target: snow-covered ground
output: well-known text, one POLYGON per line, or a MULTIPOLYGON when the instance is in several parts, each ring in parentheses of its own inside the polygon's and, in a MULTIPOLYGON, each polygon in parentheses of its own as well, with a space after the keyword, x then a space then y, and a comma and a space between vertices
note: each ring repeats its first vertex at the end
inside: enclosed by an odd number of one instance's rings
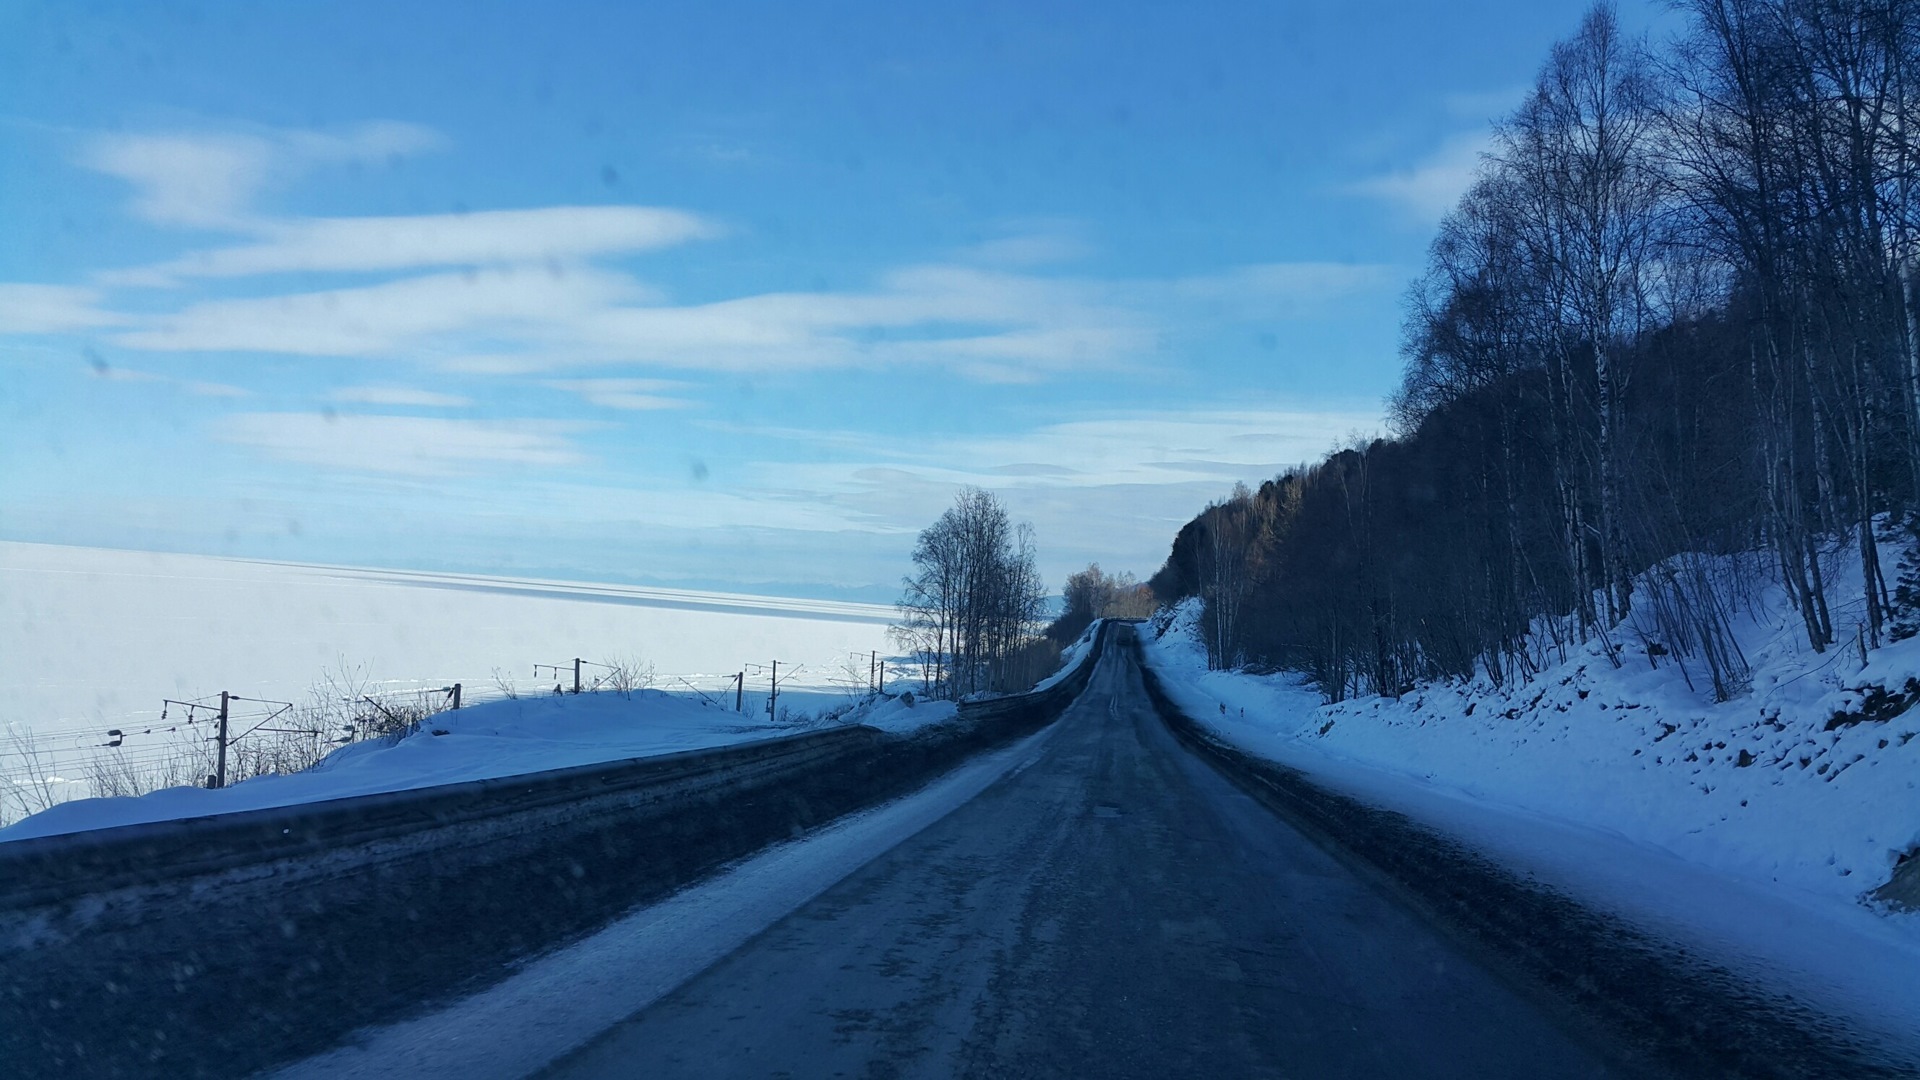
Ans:
MULTIPOLYGON (((0 842, 145 822, 212 815, 513 775, 789 735, 805 727, 772 723, 762 714, 743 714, 701 700, 657 691, 636 691, 630 695, 608 692, 501 700, 433 715, 418 732, 400 740, 374 739, 342 747, 312 769, 295 774, 261 776, 217 790, 189 787, 164 789, 136 798, 83 798, 65 802, 0 830, 0 842)), ((875 725, 899 733, 954 717, 952 703, 934 703, 908 708, 892 700, 851 712, 842 722, 866 722, 870 711, 875 725)))
POLYGON ((1397 809, 1469 842, 1486 854, 1672 938, 1912 1045, 1920 1040, 1920 916, 1869 908, 1861 896, 1888 879, 1896 854, 1920 843, 1920 714, 1824 730, 1835 712, 1858 705, 1862 684, 1899 686, 1920 669, 1920 638, 1879 649, 1863 672, 1856 655, 1816 655, 1795 645, 1785 620, 1756 619, 1743 642, 1757 674, 1752 693, 1720 704, 1688 688, 1675 667, 1640 664, 1617 670, 1596 650, 1580 652, 1526 685, 1495 687, 1484 680, 1423 688, 1399 700, 1372 698, 1327 705, 1295 676, 1209 671, 1197 631, 1198 603, 1190 601, 1144 633, 1148 660, 1183 709, 1238 745, 1374 804, 1397 809))
POLYGON ((460 682, 468 703, 498 695, 495 672, 527 694, 572 678, 533 664, 569 666, 573 657, 651 664, 658 689, 732 703, 733 675, 745 669, 747 713, 763 715, 773 660, 780 661, 781 704, 808 713, 844 701, 865 683, 870 655, 889 656, 887 626, 895 612, 883 606, 627 586, 287 564, 222 558, 0 542, 0 783, 20 775, 20 738, 30 733, 38 752, 73 794, 85 794, 84 768, 115 728, 125 732, 124 753, 164 752, 159 740, 180 716, 159 725, 162 698, 195 699, 227 690, 247 697, 303 702, 322 675, 347 668, 375 688, 438 687, 460 682))

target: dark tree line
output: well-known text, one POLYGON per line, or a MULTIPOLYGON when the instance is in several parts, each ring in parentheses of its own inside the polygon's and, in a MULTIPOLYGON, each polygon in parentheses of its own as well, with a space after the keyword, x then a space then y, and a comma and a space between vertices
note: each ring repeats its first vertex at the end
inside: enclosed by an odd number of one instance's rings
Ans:
POLYGON ((1203 597, 1208 648, 1216 662, 1277 664, 1308 671, 1330 697, 1399 692, 1416 680, 1483 672, 1495 679, 1524 678, 1577 643, 1597 640, 1614 662, 1669 657, 1723 698, 1740 691, 1749 673, 1729 625, 1762 584, 1784 586, 1811 647, 1872 646, 1899 629, 1881 543, 1915 511, 1920 469, 1920 0, 1685 0, 1687 32, 1660 50, 1623 36, 1609 6, 1596 7, 1550 55, 1526 101, 1501 124, 1475 184, 1443 222, 1406 304, 1404 379, 1390 410, 1399 437, 1351 448, 1209 507, 1182 530, 1152 587, 1161 598, 1203 597), (1836 597, 1831 572, 1844 560, 1864 588, 1836 597))
POLYGON ((967 487, 935 523, 920 533, 912 557, 915 571, 905 579, 899 607, 903 618, 893 629, 894 636, 920 663, 928 696, 957 698, 980 691, 1021 691, 1049 673, 1059 650, 1039 638, 1046 611, 1046 592, 1036 566, 1031 526, 1014 522, 991 492, 967 487))
POLYGON ((1062 647, 1073 643, 1099 618, 1143 619, 1151 615, 1156 605, 1152 591, 1127 571, 1109 575, 1096 563, 1091 563, 1085 570, 1069 574, 1062 591, 1063 610, 1045 632, 1047 638, 1062 647))

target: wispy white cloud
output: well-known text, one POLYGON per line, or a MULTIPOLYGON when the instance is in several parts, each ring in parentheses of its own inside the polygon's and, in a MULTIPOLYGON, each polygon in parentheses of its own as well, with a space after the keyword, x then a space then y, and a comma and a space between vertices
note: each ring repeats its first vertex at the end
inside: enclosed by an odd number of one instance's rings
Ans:
MULTIPOLYGON (((1183 521, 1207 499, 1222 495, 1235 479, 1258 481, 1286 467, 1318 457, 1358 432, 1377 431, 1381 420, 1376 409, 1273 406, 1112 413, 995 435, 897 440, 862 432, 755 427, 742 432, 833 450, 833 461, 815 463, 768 459, 745 469, 748 484, 770 503, 803 505, 819 527, 915 530, 936 515, 961 485, 979 485, 1036 509, 1057 508, 1036 521, 1049 537, 1093 548, 1104 531, 1138 531, 1126 518, 1146 516, 1158 543, 1170 538, 1160 517, 1173 514, 1183 521), (1111 496, 1112 518, 1082 521, 1079 510, 1102 491, 1111 496), (819 518, 821 508, 835 509, 838 517, 819 518)), ((790 528, 809 527, 773 514, 768 523, 790 528)), ((726 431, 726 423, 711 420, 701 426, 726 431)))
POLYGON ((122 347, 161 351, 249 351, 321 356, 391 356, 432 346, 436 338, 451 334, 478 335, 511 331, 546 333, 618 303, 647 299, 647 290, 624 275, 578 268, 518 267, 410 278, 369 286, 259 298, 207 301, 150 320, 113 338, 122 347))
POLYGON ((1209 500, 1223 496, 1237 479, 1256 483, 1293 464, 1314 459, 1358 432, 1379 430, 1377 409, 1271 406, 1114 413, 988 436, 897 441, 857 432, 814 432, 774 429, 773 435, 834 448, 836 460, 824 463, 764 462, 747 471, 763 509, 761 522, 776 528, 813 528, 911 533, 939 514, 963 484, 994 489, 1015 515, 1035 524, 1053 581, 1092 558, 1150 571, 1157 565, 1177 528, 1209 500))
POLYGON ((31 334, 52 333, 124 325, 132 321, 129 316, 102 309, 101 304, 103 295, 99 290, 82 287, 35 284, 0 284, 0 333, 31 334))
POLYGON ((220 229, 246 228, 255 221, 252 201, 268 183, 293 176, 321 164, 378 161, 431 148, 441 143, 439 135, 418 125, 387 121, 364 124, 338 132, 272 130, 268 131, 115 134, 95 137, 79 156, 82 165, 126 181, 135 188, 133 207, 139 215, 157 224, 220 229))
POLYGON ((1453 208, 1471 186, 1480 169, 1483 155, 1491 146, 1492 136, 1489 131, 1481 130, 1452 135, 1426 157, 1408 167, 1361 180, 1351 187, 1354 192, 1391 202, 1421 225, 1431 225, 1453 208))
POLYGON ((554 491, 568 505, 589 506, 609 520, 680 529, 748 528, 846 536, 909 537, 939 515, 963 484, 994 490, 1016 516, 1036 525, 1048 577, 1054 582, 1091 559, 1148 573, 1157 566, 1179 526, 1208 501, 1224 496, 1236 481, 1258 482, 1293 464, 1316 458, 1357 431, 1378 430, 1378 410, 1274 405, 1108 413, 996 435, 899 439, 863 431, 733 426, 717 419, 696 422, 703 429, 795 442, 808 452, 770 455, 731 466, 724 476, 697 486, 651 478, 632 488, 585 484, 554 491), (817 461, 819 450, 831 450, 831 461, 817 461))
POLYGON ((530 209, 396 217, 368 217, 262 222, 256 227, 262 238, 258 243, 197 252, 153 266, 105 273, 99 279, 108 284, 166 286, 188 277, 232 277, 290 272, 355 272, 510 264, 571 263, 581 259, 656 249, 720 234, 720 225, 699 215, 673 209, 627 206, 559 206, 530 209))
POLYGON ((631 378, 552 379, 544 383, 547 387, 577 394, 588 403, 605 408, 632 411, 648 411, 686 408, 689 404, 685 399, 671 396, 671 392, 684 389, 687 384, 674 380, 631 378))
POLYGON ((359 404, 379 406, 404 406, 435 408, 460 408, 474 405, 473 400, 466 396, 413 388, 388 386, 359 386, 336 389, 327 396, 329 400, 345 404, 359 404))
MULTIPOLYGON (((755 429, 767 434, 835 448, 848 465, 821 466, 820 478, 843 477, 868 465, 884 465, 939 479, 948 485, 1080 487, 1189 480, 1213 482, 1224 469, 1272 469, 1319 457, 1357 432, 1377 430, 1381 418, 1376 409, 1352 408, 1311 409, 1279 406, 1254 408, 1204 407, 1178 411, 1124 412, 1039 426, 1026 431, 969 438, 939 438, 903 443, 853 432, 812 432, 794 429, 755 429)), ((791 467, 768 465, 784 475, 791 467)))
POLYGON ((1011 367, 1029 375, 1122 360, 1141 351, 1152 338, 1145 314, 1108 301, 1097 286, 1075 281, 1000 273, 959 266, 920 266, 885 274, 875 289, 866 292, 764 294, 700 305, 609 308, 571 328, 576 340, 608 355, 669 367, 741 371, 939 365, 962 370, 992 368, 999 379, 1011 367))
POLYGON ((126 181, 135 187, 134 212, 151 221, 169 225, 229 227, 236 223, 271 170, 271 148, 263 139, 228 135, 125 135, 98 139, 81 157, 82 164, 126 181))
POLYGON ((429 478, 489 471, 507 467, 558 468, 578 465, 587 460, 569 437, 587 427, 579 423, 537 420, 470 420, 408 416, 323 413, 270 412, 233 414, 222 418, 216 432, 218 439, 247 447, 273 459, 338 471, 429 478))
POLYGON ((202 380, 186 379, 139 370, 100 364, 93 369, 94 376, 105 381, 114 382, 158 384, 177 388, 197 396, 219 398, 239 399, 253 396, 252 390, 229 384, 202 380))
POLYGON ((1219 274, 1153 281, 1107 281, 1034 275, 952 264, 913 266, 886 273, 866 291, 761 294, 692 305, 674 305, 628 274, 602 268, 524 265, 402 279, 345 289, 205 302, 127 326, 111 339, 121 347, 166 351, 241 351, 422 360, 451 370, 505 374, 609 364, 706 371, 796 371, 835 368, 943 367, 984 381, 1021 382, 1094 366, 1124 367, 1148 357, 1171 319, 1210 325, 1222 320, 1300 318, 1339 297, 1381 287, 1391 276, 1375 266, 1312 263, 1251 266, 1219 274))
MULTIPOLYGON (((386 274, 386 281, 313 291, 203 299, 159 313, 113 312, 96 292, 72 289, 14 294, 14 325, 109 330, 117 347, 150 351, 259 353, 401 360, 470 373, 523 374, 596 366, 746 372, 939 367, 980 381, 1018 383, 1091 368, 1123 369, 1151 361, 1173 324, 1302 317, 1340 296, 1378 287, 1380 268, 1326 263, 1271 264, 1170 280, 1097 280, 1041 271, 1089 251, 1073 222, 1042 220, 1001 223, 1008 234, 956 253, 950 261, 893 268, 864 289, 753 294, 697 303, 674 303, 632 275, 597 261, 721 234, 717 221, 679 208, 558 206, 452 214, 321 219, 272 217, 256 211, 253 200, 271 181, 326 162, 370 160, 427 148, 439 137, 413 125, 381 123, 337 133, 278 131, 103 136, 90 147, 86 162, 136 185, 136 211, 158 223, 222 228, 247 235, 241 243, 195 251, 157 264, 102 273, 97 280, 109 286, 192 286, 206 281, 296 272, 386 274)), ((669 408, 673 397, 643 390, 577 386, 571 391, 604 408, 669 408)), ((7 328, 8 298, 0 294, 0 328, 7 328)))

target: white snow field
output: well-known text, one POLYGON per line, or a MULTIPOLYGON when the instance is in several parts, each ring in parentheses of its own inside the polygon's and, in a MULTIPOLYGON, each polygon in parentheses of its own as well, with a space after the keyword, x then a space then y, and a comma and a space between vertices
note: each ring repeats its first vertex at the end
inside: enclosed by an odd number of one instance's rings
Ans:
MULTIPOLYGON (((847 700, 865 686, 869 656, 887 657, 891 607, 616 585, 277 563, 212 557, 0 542, 0 783, 20 778, 29 737, 57 793, 87 795, 86 768, 115 728, 124 732, 122 754, 158 753, 183 714, 176 706, 162 724, 162 698, 205 699, 223 690, 247 697, 304 703, 323 674, 348 668, 374 688, 389 690, 462 684, 467 703, 500 697, 495 672, 514 683, 524 700, 571 680, 571 660, 636 661, 655 670, 655 687, 706 708, 694 688, 730 708, 734 673, 747 670, 744 715, 727 711, 724 724, 774 731, 765 712, 771 661, 780 661, 782 703, 806 712, 847 700)), ((648 744, 665 751, 719 738, 663 702, 647 721, 686 736, 648 744)), ((271 707, 248 703, 246 715, 263 714, 271 707)))
POLYGON ((1743 645, 1756 670, 1753 692, 1722 704, 1689 689, 1674 666, 1614 668, 1597 649, 1582 651, 1528 683, 1496 688, 1484 680, 1424 687, 1398 700, 1371 697, 1329 706, 1296 676, 1209 670, 1199 631, 1200 606, 1191 600, 1142 629, 1148 662, 1181 708, 1236 745, 1374 805, 1395 809, 1464 841, 1484 854, 1760 981, 1855 1021, 1920 1054, 1920 916, 1866 903, 1862 896, 1888 879, 1894 859, 1920 840, 1920 712, 1825 731, 1833 712, 1859 704, 1856 688, 1869 681, 1897 687, 1920 668, 1920 638, 1882 648, 1863 672, 1856 653, 1817 655, 1795 646, 1785 620, 1755 623, 1743 645))

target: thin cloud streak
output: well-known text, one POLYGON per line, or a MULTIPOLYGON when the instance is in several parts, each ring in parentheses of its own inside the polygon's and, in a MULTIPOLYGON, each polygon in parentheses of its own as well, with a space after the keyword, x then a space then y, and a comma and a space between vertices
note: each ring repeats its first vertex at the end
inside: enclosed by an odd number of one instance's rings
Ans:
POLYGON ((337 389, 327 396, 329 400, 345 404, 358 404, 380 406, 440 408, 461 408, 473 406, 474 400, 466 396, 412 388, 384 386, 357 386, 337 389))
POLYGON ((1067 371, 1122 366, 1150 355, 1163 330, 1182 320, 1298 318, 1341 297, 1382 287, 1390 278, 1379 266, 1310 263, 1251 266, 1221 274, 1157 281, 1105 281, 1036 276, 949 265, 909 266, 882 276, 877 288, 864 292, 763 294, 694 305, 667 305, 656 291, 625 273, 584 266, 518 265, 457 274, 428 275, 351 288, 193 304, 176 313, 127 320, 111 340, 120 347, 155 351, 252 352, 423 360, 451 370, 506 374, 599 364, 645 365, 664 369, 751 372, 860 368, 943 367, 986 382, 1025 382, 1067 371))
POLYGON ((1492 135, 1483 129, 1450 136, 1434 151, 1413 166, 1359 181, 1351 187, 1355 193, 1376 198, 1396 205, 1413 221, 1425 227, 1437 223, 1472 185, 1480 170, 1483 157, 1492 144, 1492 135))
POLYGON ((126 325, 134 321, 131 316, 105 310, 100 306, 104 295, 99 290, 85 287, 21 283, 17 284, 0 283, 0 333, 19 334, 47 334, 126 325))
POLYGON ((93 373, 94 377, 110 382, 156 384, 174 387, 200 397, 239 399, 253 396, 253 391, 229 384, 208 381, 187 379, 121 367, 103 366, 94 367, 93 373))
POLYGON ((569 437, 589 426, 573 422, 534 420, 461 420, 429 417, 280 412, 235 414, 222 418, 215 437, 248 448, 273 459, 335 471, 421 478, 439 478, 503 468, 563 468, 584 464, 587 460, 569 437))
POLYGON ((687 384, 676 380, 625 378, 547 380, 542 384, 547 387, 579 395, 585 402, 604 408, 629 411, 667 410, 687 408, 692 403, 680 398, 666 396, 664 392, 686 389, 687 384))
POLYGON ((314 219, 262 225, 260 243, 196 252, 155 266, 103 273, 101 283, 164 287, 192 277, 238 277, 291 272, 350 272, 391 271, 447 266, 571 262, 586 258, 648 251, 721 235, 721 226, 699 215, 675 209, 628 206, 559 206, 522 210, 499 210, 440 215, 314 219))
POLYGON ((527 266, 459 274, 430 275, 363 287, 250 299, 208 301, 150 320, 145 327, 118 334, 111 340, 122 347, 157 351, 262 352, 315 356, 393 356, 428 346, 439 336, 561 326, 612 304, 646 297, 648 291, 626 276, 599 271, 527 266))

